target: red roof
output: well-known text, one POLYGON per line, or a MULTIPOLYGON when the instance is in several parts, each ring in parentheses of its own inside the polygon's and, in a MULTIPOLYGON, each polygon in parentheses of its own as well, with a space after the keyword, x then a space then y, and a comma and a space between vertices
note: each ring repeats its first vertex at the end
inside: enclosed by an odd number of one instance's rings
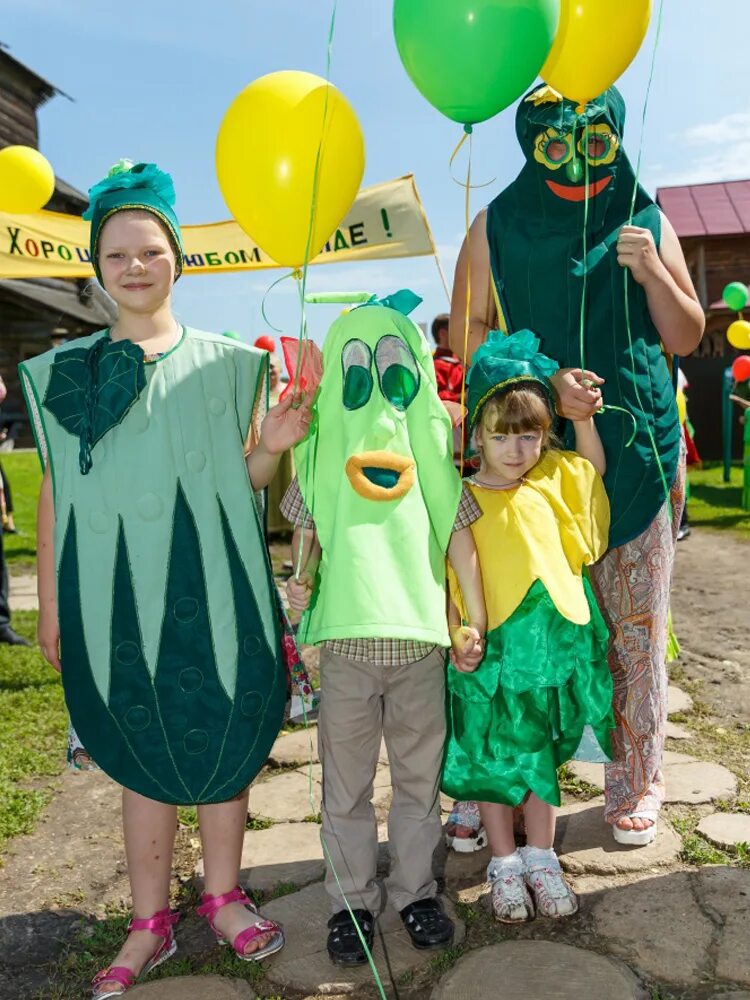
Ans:
POLYGON ((680 238, 706 236, 739 235, 750 233, 750 180, 735 181, 664 188, 657 189, 657 202, 668 218, 680 238))

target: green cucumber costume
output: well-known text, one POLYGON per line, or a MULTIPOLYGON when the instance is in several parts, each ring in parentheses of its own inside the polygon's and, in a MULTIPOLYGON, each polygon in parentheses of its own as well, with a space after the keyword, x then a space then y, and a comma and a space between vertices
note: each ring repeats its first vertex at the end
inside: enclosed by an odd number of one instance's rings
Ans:
MULTIPOLYGON (((72 722, 87 751, 116 782, 161 802, 197 804, 227 800, 247 786, 263 765, 281 724, 287 692, 277 598, 243 450, 253 421, 267 400, 267 355, 221 336, 184 328, 176 347, 153 361, 145 361, 142 349, 130 341, 112 341, 106 329, 21 364, 20 374, 43 465, 51 468, 55 514, 55 549, 63 685, 72 722)), ((172 211, 162 183, 153 185, 154 168, 118 188, 120 174, 92 191, 106 202, 107 213, 93 211, 99 226, 118 205, 153 211, 161 220, 172 211)), ((92 247, 99 231, 92 225, 92 247)))
POLYGON ((416 297, 402 291, 389 299, 360 306, 337 319, 328 332, 323 351, 324 373, 320 386, 312 431, 295 449, 295 463, 302 495, 315 523, 323 557, 311 604, 300 626, 300 639, 308 644, 343 638, 391 638, 449 646, 445 607, 445 555, 460 498, 461 483, 452 462, 452 422, 438 397, 432 356, 421 330, 400 310, 413 308, 416 297))
MULTIPOLYGON (((628 220, 636 176, 621 146, 626 108, 618 91, 612 87, 578 114, 576 104, 542 86, 520 103, 516 123, 517 135, 527 161, 516 180, 493 200, 487 210, 487 234, 498 309, 510 331, 530 328, 541 338, 541 350, 564 367, 581 366, 580 319, 584 270, 588 273, 584 365, 606 380, 602 388, 605 404, 623 407, 635 416, 637 431, 632 446, 626 447, 633 423, 615 409, 596 418, 607 459, 605 482, 612 509, 610 545, 616 547, 638 536, 647 528, 666 501, 664 484, 648 431, 652 431, 667 484, 675 480, 680 450, 680 430, 669 366, 642 289, 633 279, 628 282, 632 356, 628 340, 624 303, 624 280, 615 247, 619 230, 628 220), (589 190, 587 255, 584 261, 585 178, 588 173, 589 190)), ((642 188, 637 188, 633 224, 651 230, 658 248, 661 228, 660 211, 642 188)))

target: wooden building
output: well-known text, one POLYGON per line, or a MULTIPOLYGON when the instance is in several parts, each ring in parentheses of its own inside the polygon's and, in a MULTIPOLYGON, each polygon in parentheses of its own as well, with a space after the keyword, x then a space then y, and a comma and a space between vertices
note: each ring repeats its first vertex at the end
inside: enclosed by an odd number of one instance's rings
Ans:
MULTIPOLYGON (((17 377, 18 362, 43 352, 63 340, 87 334, 113 323, 115 316, 115 306, 94 280, 38 279, 0 279, 0 371, 9 390, 0 417, 20 444, 31 444, 31 435, 17 377)), ((65 94, 11 56, 5 48, 0 47, 0 147, 19 144, 37 147, 39 134, 37 112, 49 100, 65 94)), ((61 179, 57 179, 54 195, 46 207, 50 210, 77 215, 81 214, 89 202, 85 195, 61 179)))
MULTIPOLYGON (((750 283, 750 180, 661 188, 657 192, 657 202, 673 226, 680 240, 692 278, 706 315, 706 332, 702 343, 693 355, 680 361, 689 383, 688 399, 690 416, 696 430, 696 443, 703 459, 718 459, 722 458, 721 411, 723 373, 740 353, 731 346, 726 337, 727 328, 737 315, 728 309, 722 298, 722 290, 731 281, 750 283)), ((733 437, 735 458, 741 458, 742 436, 737 412, 733 437)))

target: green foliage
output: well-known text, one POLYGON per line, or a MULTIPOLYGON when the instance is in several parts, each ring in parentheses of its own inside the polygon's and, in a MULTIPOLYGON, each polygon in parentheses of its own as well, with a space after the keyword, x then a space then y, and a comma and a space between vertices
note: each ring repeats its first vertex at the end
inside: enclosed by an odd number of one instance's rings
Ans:
POLYGON ((18 534, 4 536, 3 543, 7 562, 17 572, 23 571, 34 572, 36 557, 36 507, 42 479, 41 467, 36 452, 13 452, 1 455, 3 468, 11 484, 14 504, 14 519, 18 534))
MULTIPOLYGON (((8 838, 32 831, 51 794, 39 779, 58 775, 65 767, 67 719, 59 677, 43 659, 37 649, 0 644, 0 800, 0 852, 8 838)), ((19 633, 31 639, 35 636, 37 616, 35 612, 18 612, 12 622, 19 633)))
POLYGON ((739 463, 732 465, 730 483, 723 483, 723 465, 717 462, 709 462, 701 469, 689 472, 691 495, 689 503, 690 522, 692 526, 716 529, 729 529, 744 536, 750 536, 750 512, 742 509, 742 490, 743 470, 739 463))

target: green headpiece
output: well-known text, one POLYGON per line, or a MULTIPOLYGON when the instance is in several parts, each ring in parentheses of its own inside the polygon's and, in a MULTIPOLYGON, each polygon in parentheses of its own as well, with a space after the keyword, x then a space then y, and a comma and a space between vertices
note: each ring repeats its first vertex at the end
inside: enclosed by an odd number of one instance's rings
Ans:
POLYGON ((555 410, 554 395, 549 378, 560 368, 556 362, 539 352, 539 339, 530 330, 524 330, 508 336, 499 331, 490 332, 487 339, 475 352, 468 378, 468 406, 470 431, 474 430, 486 402, 494 395, 524 383, 532 383, 541 387, 549 401, 553 414, 555 410))
POLYGON ((120 160, 109 172, 107 176, 89 190, 90 205, 83 214, 84 219, 91 220, 90 241, 91 260, 97 277, 101 281, 101 274, 98 261, 98 244, 103 224, 115 213, 125 210, 143 210, 155 215, 166 228, 176 256, 176 278, 183 270, 183 250, 180 226, 174 211, 175 193, 171 176, 151 163, 139 163, 134 165, 127 160, 120 160))

